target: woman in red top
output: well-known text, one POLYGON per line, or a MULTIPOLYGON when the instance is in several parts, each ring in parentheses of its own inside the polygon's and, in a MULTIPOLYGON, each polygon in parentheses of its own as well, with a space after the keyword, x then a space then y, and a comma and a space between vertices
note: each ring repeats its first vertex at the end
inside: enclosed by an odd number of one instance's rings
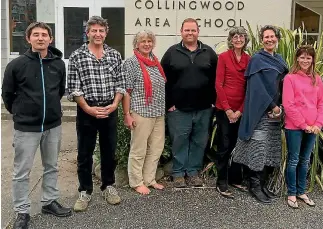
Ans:
POLYGON ((216 163, 218 174, 217 185, 217 189, 222 196, 229 198, 234 198, 232 193, 228 189, 228 183, 242 191, 247 191, 246 187, 242 186, 242 166, 232 162, 230 168, 228 168, 228 164, 231 153, 235 146, 237 140, 240 118, 243 112, 243 108, 246 86, 246 80, 244 76, 244 73, 250 59, 250 58, 244 51, 249 40, 246 30, 242 27, 230 29, 228 39, 227 37, 229 50, 219 55, 216 76, 216 82, 215 86, 217 94, 216 105, 217 130, 216 132, 217 136, 216 140, 217 146, 216 163))

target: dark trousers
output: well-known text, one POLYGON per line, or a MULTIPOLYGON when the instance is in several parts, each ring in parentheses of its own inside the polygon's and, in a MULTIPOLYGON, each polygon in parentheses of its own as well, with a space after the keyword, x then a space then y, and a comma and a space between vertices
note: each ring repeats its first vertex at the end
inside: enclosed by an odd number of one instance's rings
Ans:
POLYGON ((225 111, 216 109, 216 114, 217 126, 216 135, 216 139, 217 149, 215 157, 216 159, 215 163, 216 163, 218 179, 217 177, 217 185, 221 191, 225 191, 228 187, 228 183, 240 185, 242 183, 243 177, 242 169, 242 165, 237 163, 232 162, 230 168, 228 165, 231 154, 237 142, 238 132, 240 120, 235 123, 230 123, 225 111))
POLYGON ((89 194, 91 194, 93 190, 92 171, 93 158, 92 158, 95 147, 96 146, 97 132, 99 132, 99 140, 101 164, 101 179, 102 181, 101 190, 104 190, 107 186, 112 185, 115 181, 114 173, 116 165, 115 159, 115 155, 117 140, 117 126, 118 112, 117 110, 111 113, 108 118, 102 119, 98 119, 85 113, 80 107, 77 107, 77 114, 76 125, 78 144, 78 154, 77 158, 78 166, 77 172, 78 172, 79 185, 78 192, 85 191, 89 194))

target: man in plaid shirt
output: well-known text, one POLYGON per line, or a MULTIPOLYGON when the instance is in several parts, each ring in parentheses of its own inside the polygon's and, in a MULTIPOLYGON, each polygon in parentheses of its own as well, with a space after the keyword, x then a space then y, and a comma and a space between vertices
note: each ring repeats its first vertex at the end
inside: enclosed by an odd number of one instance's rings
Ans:
POLYGON ((107 202, 111 204, 118 204, 121 200, 116 190, 112 185, 115 181, 114 172, 116 166, 115 159, 115 155, 117 136, 117 131, 118 105, 125 92, 125 78, 121 69, 122 59, 120 53, 104 44, 108 31, 108 24, 106 20, 97 16, 92 16, 87 23, 86 30, 89 42, 72 53, 69 59, 68 74, 68 100, 77 102, 77 118, 76 125, 78 141, 78 155, 77 160, 78 164, 79 192, 79 199, 75 202, 74 211, 84 211, 87 209, 93 189, 92 172, 92 156, 96 144, 97 132, 99 132, 99 139, 101 163, 101 171, 102 183, 101 187, 102 195, 107 202))

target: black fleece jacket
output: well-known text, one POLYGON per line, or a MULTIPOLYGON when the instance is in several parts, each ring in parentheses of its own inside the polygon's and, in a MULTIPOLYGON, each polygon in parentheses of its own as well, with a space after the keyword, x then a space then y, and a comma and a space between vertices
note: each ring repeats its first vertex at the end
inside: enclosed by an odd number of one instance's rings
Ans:
POLYGON ((166 88, 166 108, 168 109, 175 105, 176 108, 183 111, 194 111, 209 108, 215 101, 215 81, 217 61, 217 56, 213 49, 207 45, 199 41, 198 42, 198 49, 192 52, 187 49, 181 42, 172 46, 167 50, 162 59, 161 64, 164 70, 167 79, 166 88))
POLYGON ((7 66, 4 75, 2 87, 2 97, 5 106, 8 111, 13 114, 14 128, 21 131, 28 132, 41 132, 59 126, 61 123, 62 114, 60 101, 65 92, 66 74, 65 64, 61 58, 62 54, 59 50, 53 47, 49 47, 47 56, 41 60, 40 53, 34 52, 30 49, 24 54, 13 60, 7 66))

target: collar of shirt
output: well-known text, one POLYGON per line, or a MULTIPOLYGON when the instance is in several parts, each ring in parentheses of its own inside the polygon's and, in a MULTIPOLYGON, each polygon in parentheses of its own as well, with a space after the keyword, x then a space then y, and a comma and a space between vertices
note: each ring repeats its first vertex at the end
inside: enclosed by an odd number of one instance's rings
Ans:
POLYGON ((192 52, 196 52, 201 49, 202 49, 202 44, 198 39, 197 44, 197 48, 193 51, 189 50, 185 45, 183 41, 181 41, 181 47, 186 51, 192 52))
MULTIPOLYGON (((88 47, 88 43, 86 43, 82 45, 82 52, 83 52, 90 56, 95 58, 96 59, 95 55, 90 51, 88 47)), ((106 44, 103 44, 103 57, 102 56, 101 60, 104 56, 105 58, 108 54, 111 48, 106 44)))

